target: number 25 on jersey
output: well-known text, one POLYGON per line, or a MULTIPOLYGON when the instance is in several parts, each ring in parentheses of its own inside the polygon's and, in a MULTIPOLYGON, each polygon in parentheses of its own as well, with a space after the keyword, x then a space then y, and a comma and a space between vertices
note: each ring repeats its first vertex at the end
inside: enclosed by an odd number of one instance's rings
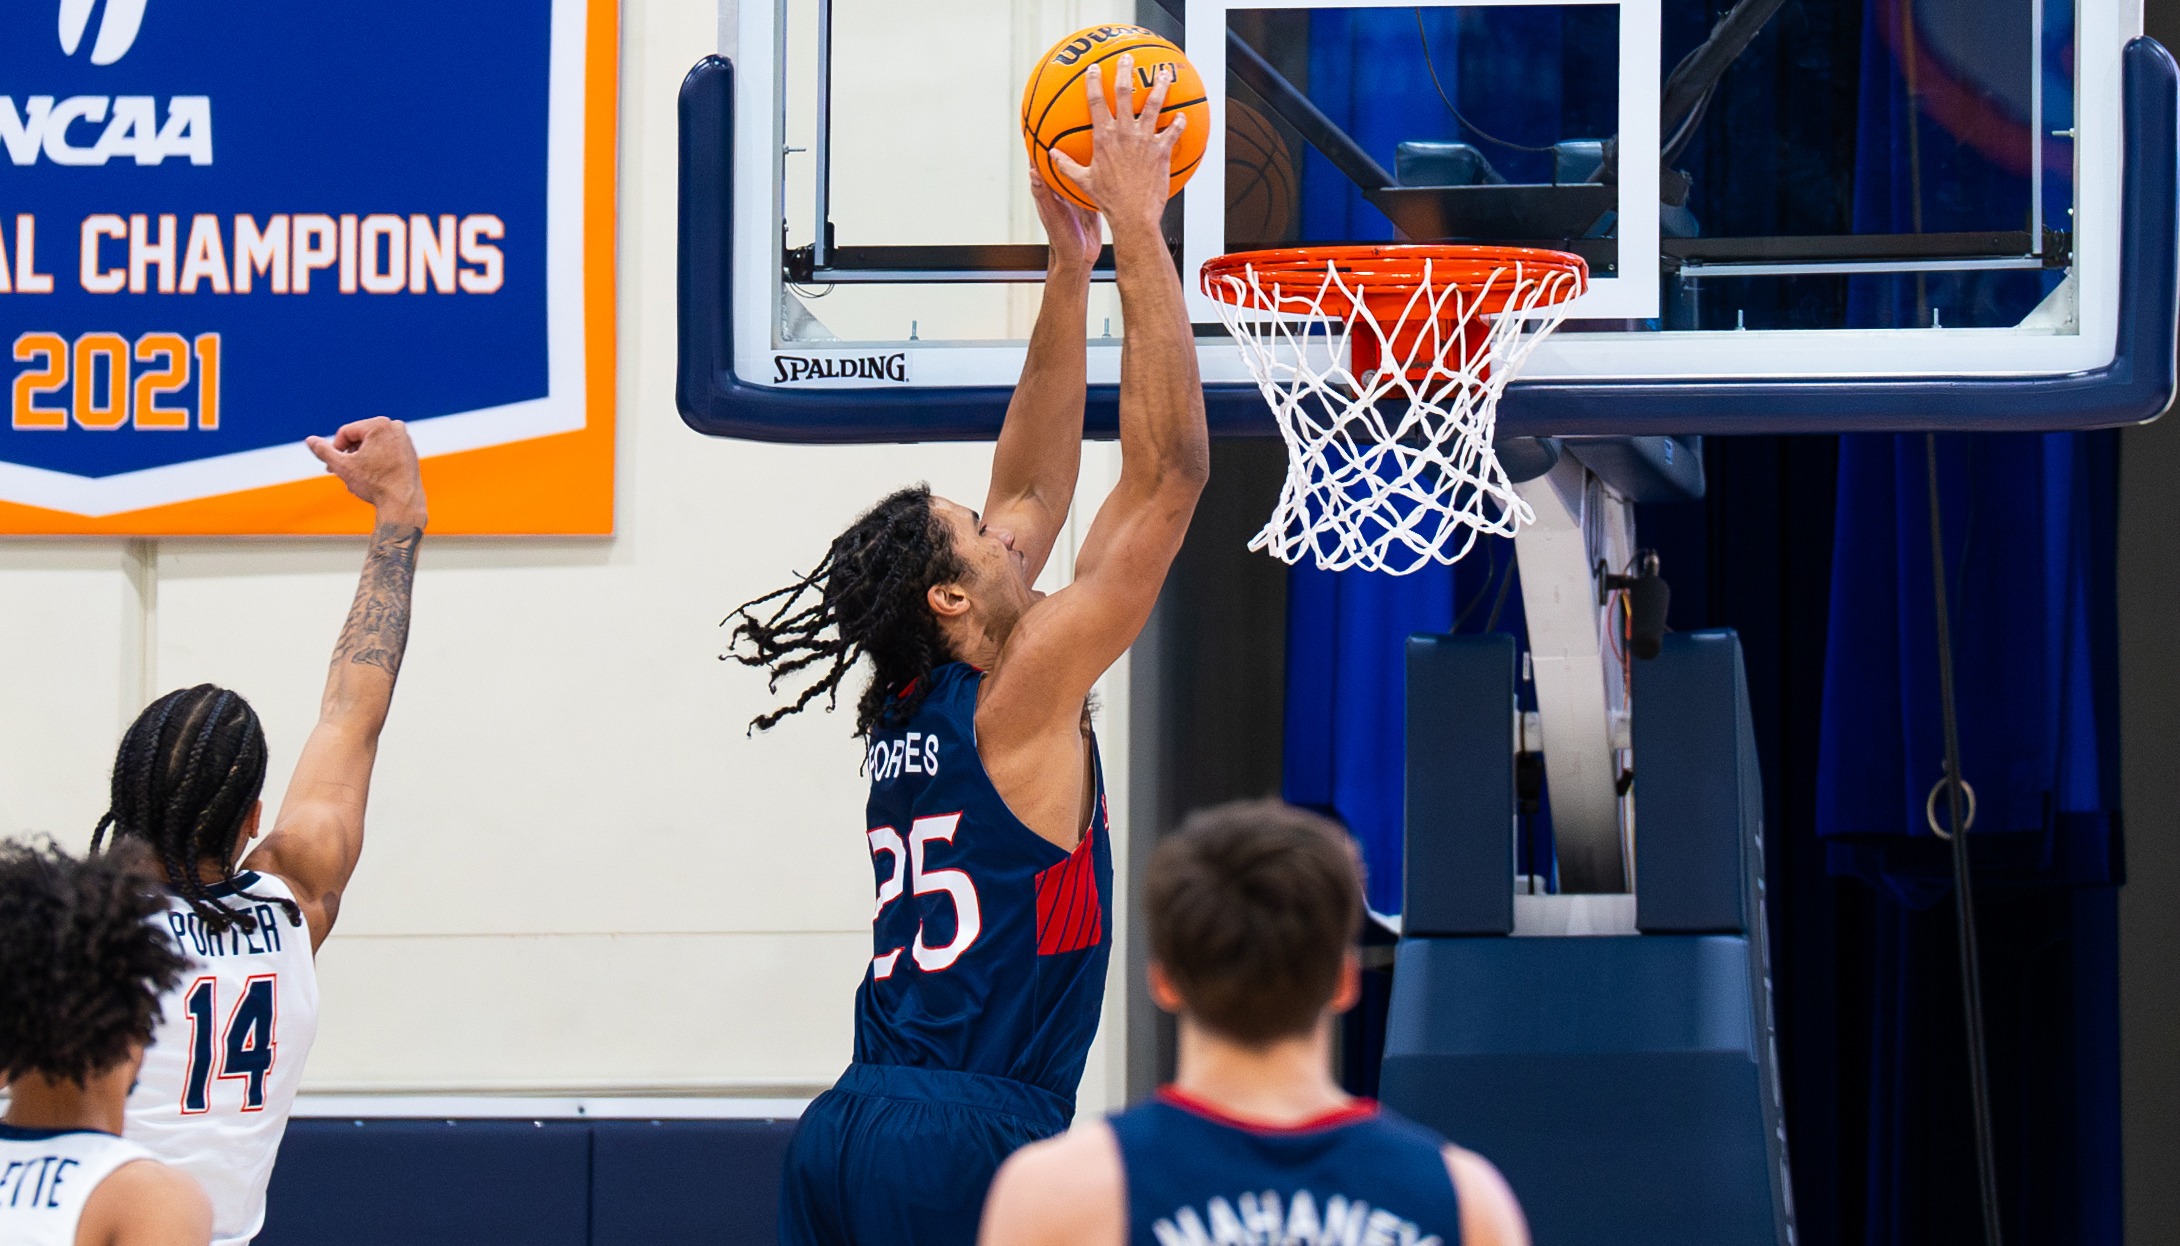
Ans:
POLYGON ((951 966, 981 934, 980 905, 972 879, 964 870, 926 868, 926 846, 934 840, 951 844, 962 817, 961 813, 915 818, 905 847, 896 829, 888 825, 867 832, 874 859, 882 854, 892 856, 892 876, 879 885, 874 923, 904 891, 904 878, 915 896, 947 892, 957 913, 955 938, 936 948, 926 945, 921 922, 911 948, 898 948, 873 956, 873 976, 879 980, 890 977, 903 950, 909 950, 917 967, 925 972, 939 972, 951 966))
POLYGON ((243 1080, 242 1112, 261 1111, 265 1103, 265 1078, 275 1059, 276 974, 254 975, 246 980, 241 998, 234 1003, 223 1028, 215 1029, 217 1013, 217 980, 209 975, 195 980, 184 998, 191 1031, 187 1072, 181 1109, 183 1115, 200 1114, 210 1110, 209 1092, 217 1061, 217 1078, 243 1080))

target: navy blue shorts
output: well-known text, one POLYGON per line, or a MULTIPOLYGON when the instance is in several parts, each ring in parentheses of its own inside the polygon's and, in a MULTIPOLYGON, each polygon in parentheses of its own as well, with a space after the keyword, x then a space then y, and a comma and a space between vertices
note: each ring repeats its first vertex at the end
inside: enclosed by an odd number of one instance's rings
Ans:
POLYGON ((802 1117, 787 1152, 780 1203, 781 1246, 974 1246, 987 1189, 1000 1164, 1019 1147, 1067 1130, 1073 1106, 1051 1091, 1010 1079, 954 1071, 859 1063, 850 1065, 834 1087, 813 1101, 802 1117))

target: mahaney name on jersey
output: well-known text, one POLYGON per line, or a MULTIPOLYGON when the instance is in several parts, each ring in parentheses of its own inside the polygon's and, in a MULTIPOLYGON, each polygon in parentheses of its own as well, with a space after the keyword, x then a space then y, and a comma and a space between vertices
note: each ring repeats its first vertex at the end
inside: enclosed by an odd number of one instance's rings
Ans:
POLYGON ((1309 1190, 1295 1191, 1283 1214, 1279 1194, 1271 1190, 1241 1194, 1231 1203, 1221 1196, 1209 1199, 1204 1217, 1187 1205, 1153 1223, 1153 1231, 1160 1246, 1330 1246, 1442 1246, 1437 1235, 1424 1236, 1416 1224, 1383 1208, 1372 1209, 1366 1202, 1335 1195, 1326 1200, 1322 1217, 1309 1190))

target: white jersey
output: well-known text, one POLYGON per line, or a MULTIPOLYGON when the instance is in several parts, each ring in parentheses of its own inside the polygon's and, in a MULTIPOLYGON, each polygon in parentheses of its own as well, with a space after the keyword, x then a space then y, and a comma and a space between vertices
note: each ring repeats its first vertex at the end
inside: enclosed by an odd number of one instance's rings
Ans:
POLYGON ((88 1200, 101 1181, 124 1164, 153 1157, 144 1148, 107 1133, 91 1130, 31 1129, 0 1125, 0 1242, 10 1246, 74 1246, 80 1220, 88 1200))
POLYGON ((185 900, 169 896, 167 911, 159 917, 191 964, 161 1003, 161 1015, 127 1106, 126 1138, 199 1180, 214 1206, 214 1246, 247 1244, 263 1224, 266 1189, 317 1026, 317 987, 307 925, 291 925, 282 907, 270 899, 238 902, 232 896, 245 890, 261 897, 293 898, 281 879, 246 871, 233 882, 210 889, 232 908, 245 904, 258 920, 255 932, 232 927, 224 935, 210 932, 185 900))

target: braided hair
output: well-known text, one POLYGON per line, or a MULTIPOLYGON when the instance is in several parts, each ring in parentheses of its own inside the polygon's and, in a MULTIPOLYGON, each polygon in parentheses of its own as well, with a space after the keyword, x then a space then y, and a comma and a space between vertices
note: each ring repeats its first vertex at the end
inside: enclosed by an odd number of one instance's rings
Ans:
POLYGON ((835 539, 818 567, 796 582, 738 607, 723 623, 735 623, 727 658, 769 671, 769 689, 776 692, 781 678, 818 666, 822 671, 793 701, 751 721, 751 730, 767 730, 823 694, 836 706, 840 682, 860 656, 869 656, 875 669, 858 702, 856 736, 868 736, 876 727, 902 724, 917 711, 929 689, 928 673, 953 657, 926 598, 929 588, 965 578, 970 570, 954 549, 951 529, 932 508, 929 486, 920 484, 885 497, 835 539), (768 614, 759 608, 778 602, 768 614))
MULTIPOLYGON (((258 923, 247 906, 231 908, 200 878, 199 863, 216 861, 224 882, 233 882, 236 840, 263 787, 269 750, 257 715, 241 695, 208 683, 166 694, 144 710, 124 735, 112 773, 109 810, 98 822, 91 845, 94 854, 110 828, 117 842, 128 837, 146 843, 163 868, 169 888, 187 902, 210 931, 223 933, 235 925, 254 932, 258 923)), ((279 903, 292 925, 301 926, 300 908, 291 900, 236 891, 236 899, 279 903)))
POLYGON ((161 927, 148 921, 163 908, 148 853, 138 844, 81 861, 52 846, 0 841, 0 1082, 35 1074, 80 1085, 129 1058, 131 1044, 149 1044, 158 1017, 160 996, 178 981, 187 963, 161 927))

